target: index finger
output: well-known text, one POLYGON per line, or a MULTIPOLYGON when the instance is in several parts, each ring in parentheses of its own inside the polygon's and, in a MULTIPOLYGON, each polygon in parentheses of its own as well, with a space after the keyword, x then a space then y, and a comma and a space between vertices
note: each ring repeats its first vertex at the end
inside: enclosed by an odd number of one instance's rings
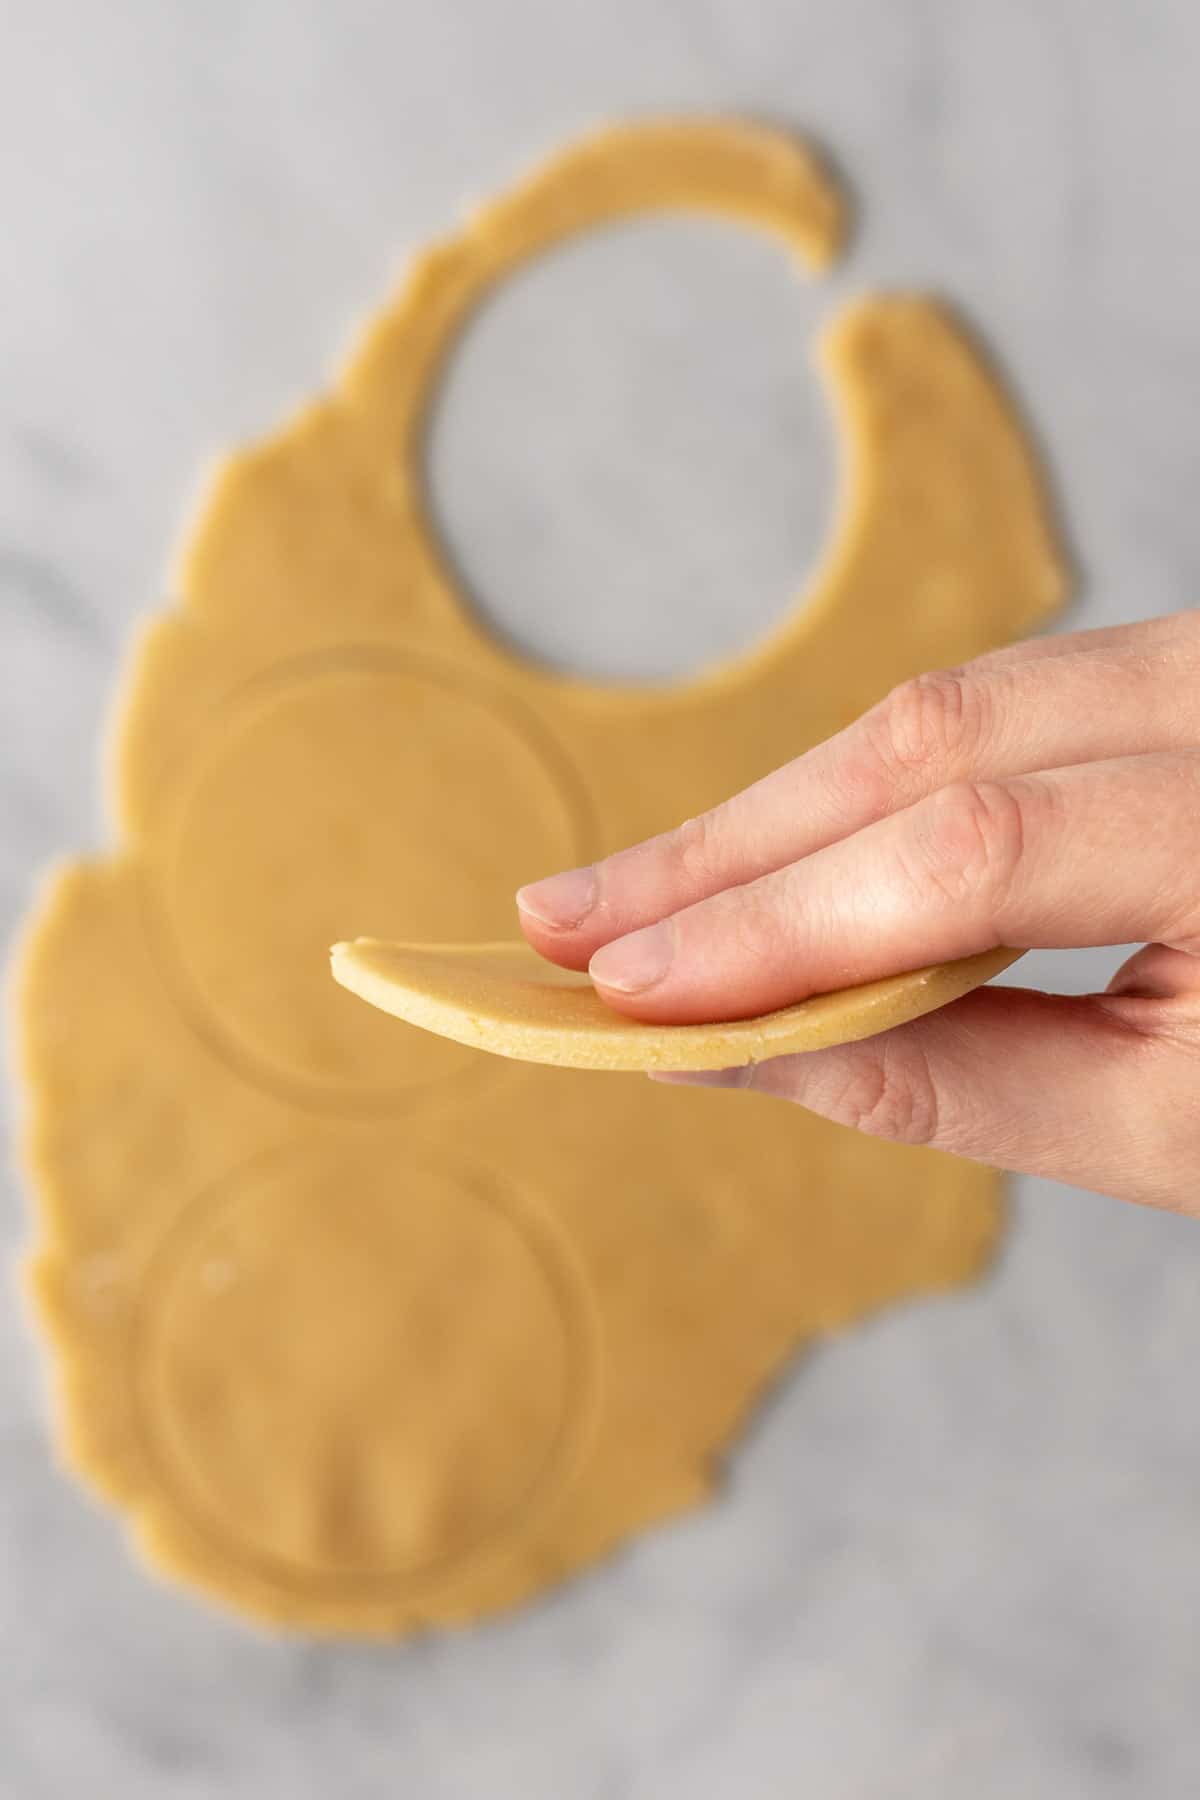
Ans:
POLYGON ((525 887, 517 897, 522 928, 534 948, 551 960, 581 970, 604 944, 729 889, 772 874, 963 779, 1007 779, 1057 766, 1191 747, 1200 731, 1200 702, 1191 702, 1200 668, 1200 618, 1188 615, 1127 632, 1085 634, 1067 651, 982 661, 908 681, 846 729, 702 816, 596 864, 525 887))
POLYGON ((820 993, 1002 946, 1073 947, 1150 940, 1194 950, 1200 943, 1200 907, 1192 874, 1200 848, 1200 753, 1136 757, 1048 771, 1003 782, 962 782, 776 873, 723 892, 600 949, 589 967, 596 988, 615 1010, 653 1022, 677 1024, 757 1016, 820 993))

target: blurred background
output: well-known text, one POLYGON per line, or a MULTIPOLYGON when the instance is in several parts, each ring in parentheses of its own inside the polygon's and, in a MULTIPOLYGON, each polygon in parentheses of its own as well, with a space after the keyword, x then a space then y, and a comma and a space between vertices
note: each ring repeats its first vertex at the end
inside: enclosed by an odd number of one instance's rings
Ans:
MULTIPOLYGON (((714 224, 655 222, 590 240, 513 281, 470 331, 433 422, 429 469, 438 518, 477 606, 504 636, 559 665, 603 676, 677 674, 753 640, 788 608, 822 542, 834 490, 835 448, 808 354, 822 317, 863 286, 913 285, 947 292, 984 332, 1042 437, 1082 572, 1074 626, 1147 616, 1200 599, 1200 236, 1198 232, 1200 9, 1184 0, 439 0, 209 0, 204 6, 0 0, 0 925, 11 934, 49 857, 105 842, 96 750, 130 628, 168 592, 171 543, 212 454, 271 427, 320 383, 353 324, 391 289, 407 252, 580 128, 632 112, 717 108, 797 125, 827 145, 857 196, 856 241, 833 277, 802 289, 772 247, 714 224)), ((16 1299, 0 1307, 0 1794, 25 1800, 89 1791, 140 1800, 302 1796, 608 1800, 936 1797, 1171 1800, 1200 1791, 1200 1402, 1200 1228, 1048 1184, 1018 1181, 1009 1244, 993 1276, 971 1293, 899 1309, 813 1354, 783 1383, 736 1455, 725 1497, 532 1607, 471 1632, 381 1649, 270 1640, 145 1577, 124 1550, 120 1526, 55 1471, 46 1435, 44 1371, 16 1299)), ((1079 991, 1104 978, 1119 954, 1037 958, 1020 976, 1079 991)), ((7 1176, 1 1217, 11 1261, 28 1231, 23 1197, 7 1176)))

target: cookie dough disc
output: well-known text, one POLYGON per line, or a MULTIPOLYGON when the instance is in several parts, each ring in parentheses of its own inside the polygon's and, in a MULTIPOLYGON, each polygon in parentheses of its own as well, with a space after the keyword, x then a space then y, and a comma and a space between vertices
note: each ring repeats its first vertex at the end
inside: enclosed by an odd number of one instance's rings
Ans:
POLYGON ((819 996, 764 1016, 726 1023, 666 1026, 632 1021, 607 1008, 586 976, 551 965, 522 942, 452 945, 395 943, 361 939, 332 947, 333 976, 341 986, 395 1017, 451 1040, 521 1061, 614 1071, 695 1070, 735 1067, 777 1056, 854 1041, 891 1029, 955 1000, 1012 964, 1022 952, 1003 948, 819 996))

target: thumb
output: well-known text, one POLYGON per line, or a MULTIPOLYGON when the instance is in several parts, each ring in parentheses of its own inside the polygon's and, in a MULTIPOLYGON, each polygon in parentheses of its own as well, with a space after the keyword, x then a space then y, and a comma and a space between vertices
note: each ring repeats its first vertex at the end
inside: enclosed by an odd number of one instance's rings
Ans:
POLYGON ((1057 997, 1017 988, 982 988, 934 1014, 858 1043, 780 1058, 741 1069, 659 1076, 667 1081, 750 1090, 791 1100, 828 1119, 882 1137, 939 1148, 1009 1170, 1039 1174, 1145 1203, 1185 1209, 1190 1201, 1189 1160, 1183 1134, 1194 1109, 1196 1057, 1125 1014, 1123 1000, 1107 996, 1057 997))

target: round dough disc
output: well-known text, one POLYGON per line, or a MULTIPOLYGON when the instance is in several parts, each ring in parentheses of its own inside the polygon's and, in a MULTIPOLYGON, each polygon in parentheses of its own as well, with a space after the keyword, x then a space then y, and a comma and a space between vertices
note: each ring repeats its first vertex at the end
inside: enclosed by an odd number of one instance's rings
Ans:
POLYGON ((1001 948, 811 998, 761 1017, 710 1024, 664 1025, 632 1021, 604 1005, 587 976, 550 965, 522 941, 452 945, 394 943, 364 938, 332 947, 333 976, 343 986, 380 1009, 439 1036, 520 1061, 616 1071, 697 1070, 740 1066, 795 1052, 813 1050, 872 1036, 926 1014, 966 994, 1015 962, 1023 951, 1001 948))

